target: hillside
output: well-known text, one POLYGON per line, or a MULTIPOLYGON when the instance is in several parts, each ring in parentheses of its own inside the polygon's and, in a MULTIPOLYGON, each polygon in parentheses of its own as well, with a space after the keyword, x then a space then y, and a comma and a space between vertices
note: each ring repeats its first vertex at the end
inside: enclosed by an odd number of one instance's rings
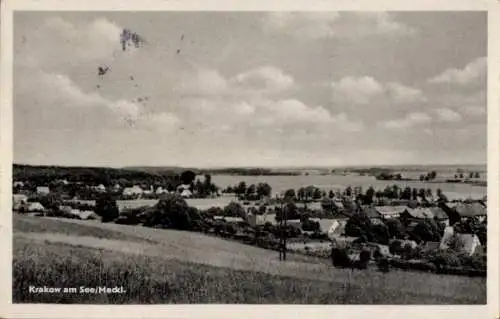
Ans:
POLYGON ((287 262, 280 262, 276 252, 266 250, 196 233, 84 221, 14 216, 14 302, 37 302, 134 303, 188 303, 192 302, 219 303, 327 303, 404 304, 435 303, 444 304, 457 303, 480 304, 486 301, 486 285, 484 279, 395 271, 385 274, 372 270, 353 272, 350 280, 349 270, 333 269, 327 261, 291 254, 287 262), (61 286, 61 280, 66 285, 81 286, 83 278, 86 285, 124 285, 130 292, 126 295, 68 295, 55 296, 28 295, 21 293, 29 284, 61 286))

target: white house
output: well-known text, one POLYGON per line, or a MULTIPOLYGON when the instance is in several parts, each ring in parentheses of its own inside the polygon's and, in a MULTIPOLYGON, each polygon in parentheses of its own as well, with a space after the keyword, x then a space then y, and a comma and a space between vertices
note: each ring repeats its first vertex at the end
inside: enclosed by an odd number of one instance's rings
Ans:
POLYGON ((44 212, 45 210, 44 206, 38 202, 30 202, 32 203, 28 203, 25 207, 25 211, 28 212, 44 212))
POLYGON ((157 195, 164 194, 168 192, 167 190, 160 186, 160 187, 157 188, 155 192, 157 195))
POLYGON ((44 195, 49 194, 50 192, 50 190, 48 186, 37 186, 36 190, 37 194, 44 195))
POLYGON ((187 198, 191 198, 192 196, 192 192, 188 189, 184 189, 180 194, 182 197, 187 198))
POLYGON ((130 187, 124 188, 124 189, 122 194, 125 196, 130 196, 139 195, 143 194, 143 189, 136 185, 132 186, 134 187, 130 187))
POLYGON ((27 204, 28 200, 28 196, 23 194, 14 194, 13 197, 13 209, 15 210, 19 210, 23 205, 27 204))

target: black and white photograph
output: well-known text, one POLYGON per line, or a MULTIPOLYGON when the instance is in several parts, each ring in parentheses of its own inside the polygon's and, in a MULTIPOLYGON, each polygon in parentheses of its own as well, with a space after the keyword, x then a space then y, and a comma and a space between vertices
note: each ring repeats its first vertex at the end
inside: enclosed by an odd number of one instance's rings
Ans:
POLYGON ((488 218, 492 211, 488 203, 488 54, 488 11, 346 11, 333 8, 329 11, 264 10, 196 11, 13 11, 12 16, 12 175, 9 213, 12 217, 12 304, 152 305, 179 304, 309 305, 487 305, 488 218))

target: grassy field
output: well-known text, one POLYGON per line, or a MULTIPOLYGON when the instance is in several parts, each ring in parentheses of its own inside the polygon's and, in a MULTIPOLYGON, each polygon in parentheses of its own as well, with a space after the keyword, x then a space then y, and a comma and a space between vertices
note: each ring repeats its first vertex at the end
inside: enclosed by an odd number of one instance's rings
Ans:
POLYGON ((398 271, 383 274, 374 270, 356 271, 333 269, 326 261, 310 257, 291 254, 286 262, 280 262, 276 252, 262 249, 195 233, 83 221, 14 216, 13 300, 17 303, 27 302, 40 303, 128 303, 247 303, 251 304, 282 303, 313 304, 486 304, 486 280, 482 278, 473 278, 398 271), (127 293, 120 294, 28 294, 28 285, 59 287, 123 286, 127 293))

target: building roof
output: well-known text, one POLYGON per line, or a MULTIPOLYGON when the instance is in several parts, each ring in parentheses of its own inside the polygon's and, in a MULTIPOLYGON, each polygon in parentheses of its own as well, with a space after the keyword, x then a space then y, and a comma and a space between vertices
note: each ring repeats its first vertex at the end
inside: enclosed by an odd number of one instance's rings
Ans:
POLYGON ((479 203, 475 202, 477 203, 461 203, 455 207, 455 211, 462 217, 468 217, 485 216, 487 215, 487 211, 485 207, 479 203))
POLYGON ((438 207, 430 207, 429 210, 431 211, 435 218, 440 219, 438 220, 443 220, 448 219, 448 216, 444 210, 438 207))
POLYGON ((418 207, 413 209, 409 208, 406 210, 410 216, 411 216, 418 219, 433 218, 434 218, 434 214, 432 210, 430 208, 424 207, 418 207))
POLYGON ((49 193, 50 191, 49 187, 47 186, 37 186, 36 191, 39 193, 49 193))
POLYGON ((378 206, 374 208, 381 214, 384 215, 402 214, 407 208, 407 206, 378 206))
POLYGON ((381 218, 381 214, 373 207, 364 207, 363 210, 363 214, 364 212, 367 216, 367 217, 371 219, 376 218, 381 218))
POLYGON ((38 202, 30 202, 26 208, 27 211, 44 211, 45 209, 43 205, 38 202))

